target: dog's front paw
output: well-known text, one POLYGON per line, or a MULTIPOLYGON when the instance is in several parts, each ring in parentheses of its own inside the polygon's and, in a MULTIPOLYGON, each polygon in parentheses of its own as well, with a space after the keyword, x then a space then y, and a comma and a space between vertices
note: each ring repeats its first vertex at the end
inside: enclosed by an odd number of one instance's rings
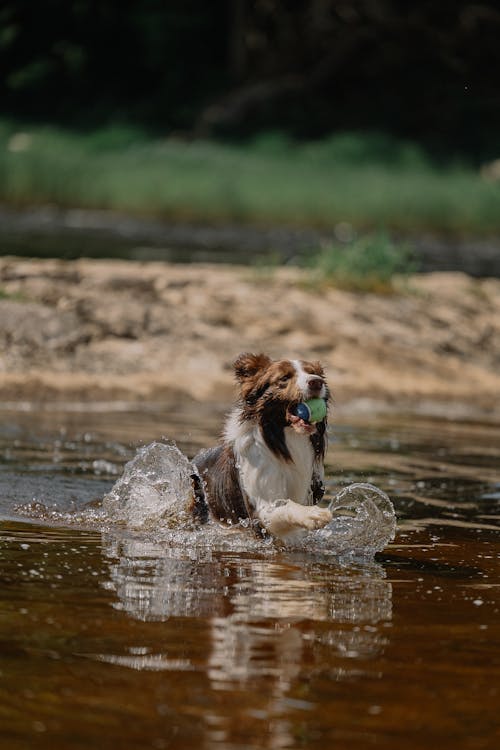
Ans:
POLYGON ((308 512, 304 514, 302 526, 309 530, 316 530, 322 528, 330 522, 333 517, 331 511, 326 508, 321 508, 317 506, 308 507, 304 509, 308 512))

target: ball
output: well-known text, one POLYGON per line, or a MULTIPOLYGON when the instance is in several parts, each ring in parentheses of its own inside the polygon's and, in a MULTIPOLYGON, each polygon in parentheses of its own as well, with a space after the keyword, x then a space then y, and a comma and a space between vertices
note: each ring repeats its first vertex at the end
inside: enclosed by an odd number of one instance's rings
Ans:
POLYGON ((315 423, 325 419, 327 412, 327 408, 325 400, 321 398, 313 398, 298 404, 295 408, 295 414, 306 422, 315 423))
POLYGON ((298 403, 293 410, 294 414, 305 422, 309 422, 311 414, 309 409, 305 403, 298 403))
POLYGON ((313 423, 319 422, 325 418, 327 414, 327 408, 326 401, 321 398, 312 398, 305 402, 310 412, 310 416, 309 421, 313 423))

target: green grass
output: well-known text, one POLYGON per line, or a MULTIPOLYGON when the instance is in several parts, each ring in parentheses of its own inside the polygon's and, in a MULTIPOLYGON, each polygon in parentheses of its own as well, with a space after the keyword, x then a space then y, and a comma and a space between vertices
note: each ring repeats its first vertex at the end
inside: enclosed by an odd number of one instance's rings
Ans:
POLYGON ((26 297, 20 293, 11 293, 0 287, 0 301, 5 300, 13 301, 18 302, 23 302, 27 301, 26 297))
POLYGON ((150 137, 137 130, 111 127, 86 135, 45 126, 27 127, 4 121, 0 123, 0 201, 17 207, 50 203, 58 206, 109 209, 180 220, 221 222, 232 221, 263 224, 282 223, 299 226, 332 227, 343 221, 362 231, 381 227, 411 233, 427 230, 461 234, 494 234, 500 231, 500 183, 485 183, 474 169, 461 164, 436 167, 416 145, 377 135, 340 134, 317 142, 296 144, 277 134, 269 134, 244 145, 150 137))
POLYGON ((312 270, 309 283, 316 287, 328 284, 353 291, 370 291, 382 293, 389 293, 395 290, 395 281, 407 278, 415 268, 411 250, 407 245, 393 242, 383 231, 353 239, 345 244, 329 244, 310 257, 308 264, 312 270))

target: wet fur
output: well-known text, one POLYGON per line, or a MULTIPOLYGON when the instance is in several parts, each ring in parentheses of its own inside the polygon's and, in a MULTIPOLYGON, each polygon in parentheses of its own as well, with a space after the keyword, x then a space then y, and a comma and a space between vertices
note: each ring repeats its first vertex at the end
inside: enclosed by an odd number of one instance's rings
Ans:
POLYGON ((332 518, 327 510, 314 507, 323 495, 323 462, 326 449, 326 419, 316 424, 315 432, 292 416, 292 406, 315 395, 329 400, 329 390, 320 363, 292 360, 273 361, 265 354, 242 354, 233 365, 239 388, 239 400, 227 420, 223 440, 219 446, 201 452, 193 460, 201 479, 196 489, 195 516, 204 521, 209 515, 230 526, 248 518, 257 532, 263 534, 267 532, 285 538, 301 530, 321 527, 332 518))

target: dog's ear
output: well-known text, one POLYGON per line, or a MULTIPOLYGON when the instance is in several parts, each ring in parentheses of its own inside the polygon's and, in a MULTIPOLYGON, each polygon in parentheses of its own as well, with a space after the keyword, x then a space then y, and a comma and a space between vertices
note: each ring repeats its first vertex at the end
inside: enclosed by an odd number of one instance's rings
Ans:
POLYGON ((318 360, 319 361, 314 361, 312 364, 314 370, 316 374, 323 378, 325 378, 325 373, 324 368, 320 361, 318 360))
POLYGON ((255 376, 258 372, 267 368, 273 361, 265 354, 242 353, 236 360, 233 365, 236 377, 239 382, 242 382, 247 379, 255 376))

